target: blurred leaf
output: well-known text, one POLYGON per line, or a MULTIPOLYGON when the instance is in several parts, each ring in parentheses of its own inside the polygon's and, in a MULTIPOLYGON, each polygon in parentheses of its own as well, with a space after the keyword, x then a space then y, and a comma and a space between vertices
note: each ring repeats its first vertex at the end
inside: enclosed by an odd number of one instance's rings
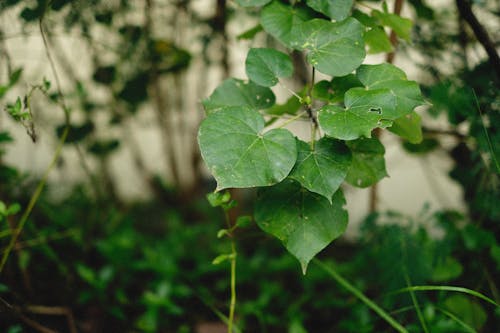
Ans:
POLYGON ((415 154, 426 154, 434 150, 439 147, 439 141, 435 139, 431 138, 424 138, 421 142, 416 144, 406 141, 404 141, 402 145, 405 150, 410 153, 415 154))
POLYGON ((96 141, 89 146, 88 151, 97 156, 104 157, 110 154, 118 149, 120 145, 119 141, 115 139, 112 139, 108 140, 104 140, 96 141))
POLYGON ((481 305, 465 296, 461 295, 454 295, 447 298, 444 302, 444 306, 451 312, 455 314, 459 318, 467 324, 477 330, 481 330, 485 323, 487 319, 487 315, 481 305))
POLYGON ((378 182, 383 178, 388 176, 385 165, 385 161, 384 157, 385 149, 378 139, 374 138, 369 139, 363 138, 353 141, 348 141, 347 144, 352 152, 352 162, 346 177, 346 181, 350 184, 354 186, 363 188, 368 187, 378 182))
POLYGON ((435 282, 446 282, 458 278, 462 274, 463 270, 463 266, 457 260, 452 257, 446 257, 443 261, 438 263, 434 268, 432 275, 432 280, 435 282))
POLYGON ((423 139, 421 123, 421 117, 414 111, 411 113, 395 120, 392 126, 388 128, 389 131, 407 140, 411 144, 417 144, 421 143, 423 139))
MULTIPOLYGON (((65 142, 67 144, 73 143, 81 141, 91 134, 94 130, 94 124, 91 122, 87 122, 82 125, 69 125, 69 132, 67 138, 65 142)), ((57 126, 56 131, 57 137, 61 138, 67 125, 64 124, 57 126)))

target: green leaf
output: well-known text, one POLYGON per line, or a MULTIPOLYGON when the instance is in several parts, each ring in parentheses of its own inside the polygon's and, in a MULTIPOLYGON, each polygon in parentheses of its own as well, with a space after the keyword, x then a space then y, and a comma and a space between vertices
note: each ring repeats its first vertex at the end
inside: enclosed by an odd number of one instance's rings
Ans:
POLYGON ((463 270, 463 266, 457 260, 452 257, 446 257, 444 261, 439 263, 434 269, 432 273, 432 280, 435 282, 444 282, 452 280, 458 277, 462 274, 463 270))
POLYGON ((434 150, 439 147, 440 144, 438 140, 433 138, 425 138, 416 144, 407 141, 403 142, 402 146, 408 153, 417 154, 426 154, 434 150))
POLYGON ((386 112, 391 114, 395 107, 395 98, 388 89, 368 90, 361 88, 351 88, 345 95, 345 101, 346 109, 341 108, 333 105, 327 105, 321 108, 318 115, 319 124, 328 136, 343 140, 353 140, 362 136, 371 137, 371 132, 374 128, 379 127, 383 128, 388 126, 392 123, 384 120, 386 112))
POLYGON ((217 182, 217 190, 233 187, 238 188, 268 186, 278 183, 286 177, 294 166, 297 156, 296 142, 292 134, 287 129, 274 129, 262 134, 264 126, 264 119, 258 112, 242 107, 232 107, 210 114, 201 124, 198 135, 199 144, 202 156, 212 174, 217 182))
POLYGON ((245 215, 243 216, 239 216, 236 221, 236 226, 240 228, 244 228, 250 226, 252 222, 253 221, 252 216, 245 215))
POLYGON ((409 42, 410 41, 410 37, 412 26, 412 22, 410 19, 404 18, 398 15, 390 13, 386 13, 376 10, 372 11, 372 16, 378 20, 381 24, 381 25, 389 27, 401 38, 409 42))
POLYGON ((487 315, 482 306, 478 303, 462 295, 454 295, 449 297, 444 301, 444 305, 447 309, 458 317, 464 322, 470 326, 474 327, 477 330, 481 330, 485 323, 487 319, 487 315))
POLYGON ((313 97, 333 103, 343 102, 345 93, 350 89, 356 87, 360 87, 364 86, 354 74, 350 74, 345 76, 333 78, 330 82, 324 80, 317 83, 314 85, 312 93, 313 97))
POLYGON ((348 141, 347 144, 352 152, 352 163, 346 178, 346 181, 353 186, 364 188, 368 187, 376 183, 388 175, 385 166, 385 161, 384 157, 385 149, 378 139, 374 138, 368 139, 363 138, 353 141, 348 141))
POLYGON ((421 123, 421 117, 417 113, 413 111, 413 112, 395 120, 392 126, 388 128, 389 131, 405 139, 412 144, 416 144, 421 143, 423 139, 421 123))
POLYGON ((293 73, 293 65, 290 57, 286 54, 270 48, 251 48, 247 56, 245 64, 247 76, 254 82, 262 86, 269 87, 273 86, 279 82, 278 77, 290 77, 293 73))
POLYGON ((270 2, 272 0, 236 0, 236 1, 240 6, 245 7, 252 7, 263 6, 270 2))
POLYGON ((302 7, 286 5, 278 1, 274 1, 265 7, 264 7, 261 13, 261 25, 263 26, 264 30, 284 44, 286 46, 290 48, 298 48, 298 43, 296 39, 298 25, 312 18, 312 13, 306 9, 302 7))
POLYGON ((298 156, 296 164, 289 177, 297 181, 304 187, 310 191, 322 195, 331 202, 332 196, 338 189, 345 178, 351 162, 351 155, 350 151, 345 144, 340 141, 324 137, 314 144, 314 150, 311 149, 310 145, 303 141, 298 140, 298 156))
POLYGON ((231 200, 231 195, 229 191, 225 191, 221 192, 213 192, 206 195, 206 197, 209 203, 212 207, 216 207, 221 206, 227 203, 231 200))
POLYGON ((421 94, 420 88, 416 82, 407 80, 406 75, 402 70, 391 64, 380 64, 376 65, 363 65, 355 72, 359 79, 367 89, 389 89, 396 99, 396 108, 390 111, 388 109, 384 114, 384 118, 394 120, 403 116, 411 113, 416 106, 426 104, 421 94))
POLYGON ((388 53, 393 51, 393 47, 388 37, 383 28, 377 26, 369 30, 364 33, 364 41, 368 48, 368 54, 388 53))
POLYGON ((290 179, 288 179, 277 185, 260 191, 256 203, 254 215, 256 222, 262 230, 278 238, 284 245, 289 252, 299 260, 304 274, 311 259, 345 231, 348 217, 347 211, 343 208, 345 201, 342 191, 338 190, 334 195, 331 203, 323 197, 315 193, 310 192, 300 186, 300 184, 290 179))
POLYGON ((256 34, 262 31, 263 31, 263 27, 259 24, 237 35, 237 39, 240 40, 249 40, 254 38, 256 34))
POLYGON ((387 81, 400 80, 406 80, 407 78, 405 72, 397 67, 391 64, 387 63, 372 65, 363 65, 358 68, 356 72, 356 75, 362 84, 369 89, 376 85, 383 83, 387 81))
POLYGON ((335 20, 343 20, 348 16, 353 4, 353 0, 307 0, 306 2, 308 6, 309 6, 315 10, 322 13, 327 16, 335 20))
POLYGON ((219 111, 231 107, 247 107, 258 110, 271 107, 275 102, 275 94, 268 88, 260 86, 250 81, 245 81, 231 78, 222 82, 209 97, 202 102, 205 109, 208 113, 219 111))
POLYGON ((364 47, 363 35, 364 29, 362 25, 356 20, 351 17, 339 22, 331 22, 320 19, 314 19, 301 24, 298 28, 298 33, 301 48, 309 50, 307 57, 307 61, 319 71, 325 74, 333 76, 343 76, 348 74, 361 65, 366 55, 364 47))

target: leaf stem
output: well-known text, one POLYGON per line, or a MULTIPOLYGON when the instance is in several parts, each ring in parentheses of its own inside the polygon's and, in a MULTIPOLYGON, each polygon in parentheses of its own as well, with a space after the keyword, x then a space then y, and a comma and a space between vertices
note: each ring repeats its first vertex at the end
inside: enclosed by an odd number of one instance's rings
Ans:
POLYGON ((308 113, 305 111, 302 112, 289 119, 279 126, 276 128, 282 128, 291 123, 302 117, 308 113))
POLYGON ((318 259, 313 259, 313 262, 317 265, 322 269, 342 286, 350 292, 364 303, 375 312, 390 325, 397 331, 401 333, 408 333, 408 331, 391 316, 384 310, 366 296, 358 289, 350 283, 331 267, 324 263, 318 259))

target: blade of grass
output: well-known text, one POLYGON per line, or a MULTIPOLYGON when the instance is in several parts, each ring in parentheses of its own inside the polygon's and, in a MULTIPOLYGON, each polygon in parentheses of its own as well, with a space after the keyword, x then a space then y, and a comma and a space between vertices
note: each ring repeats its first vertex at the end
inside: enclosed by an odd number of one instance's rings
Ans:
POLYGON ((358 289, 350 283, 340 275, 331 267, 316 258, 312 261, 323 270, 341 285, 364 303, 371 309, 376 313, 397 331, 401 333, 408 333, 408 331, 391 316, 384 310, 366 296, 358 289))
POLYGON ((408 287, 397 290, 388 294, 397 294, 405 292, 422 291, 450 291, 464 293, 481 299, 497 307, 500 307, 500 305, 490 298, 480 293, 470 289, 462 287, 452 286, 427 285, 426 285, 416 286, 408 287))

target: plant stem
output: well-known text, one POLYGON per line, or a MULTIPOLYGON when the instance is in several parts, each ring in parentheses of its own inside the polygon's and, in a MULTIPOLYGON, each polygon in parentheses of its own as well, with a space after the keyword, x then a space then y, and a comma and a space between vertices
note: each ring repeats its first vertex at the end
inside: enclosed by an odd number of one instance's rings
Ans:
POLYGON ((55 152, 49 165, 45 171, 34 192, 30 199, 29 203, 22 216, 18 225, 14 230, 10 241, 3 253, 0 263, 0 273, 2 272, 7 260, 31 213, 43 190, 48 179, 49 174, 55 166, 58 159, 61 154, 64 144, 69 133, 69 111, 65 103, 64 94, 63 96, 60 82, 53 59, 52 59, 43 27, 43 16, 39 21, 39 27, 48 60, 55 79, 60 100, 59 104, 63 110, 65 117, 65 127, 55 152))
POLYGON ((231 293, 229 313, 228 322, 228 333, 233 333, 233 328, 234 316, 236 301, 236 258, 237 254, 235 246, 235 242, 234 239, 231 239, 231 257, 230 262, 231 268, 230 287, 231 293))
POLYGON ((333 268, 327 265, 321 261, 317 259, 313 259, 313 262, 317 265, 322 269, 342 286, 363 302, 389 324, 397 331, 401 333, 408 333, 408 331, 391 316, 384 310, 362 293, 361 291, 351 284, 334 270, 333 268))
MULTIPOLYGON (((236 300, 236 260, 237 254, 234 236, 231 231, 228 235, 231 241, 230 270, 230 302, 228 319, 227 324, 228 329, 227 333, 233 333, 234 314, 235 310, 236 300)), ((225 219, 228 230, 231 230, 231 224, 229 215, 227 210, 224 210, 225 219)))

